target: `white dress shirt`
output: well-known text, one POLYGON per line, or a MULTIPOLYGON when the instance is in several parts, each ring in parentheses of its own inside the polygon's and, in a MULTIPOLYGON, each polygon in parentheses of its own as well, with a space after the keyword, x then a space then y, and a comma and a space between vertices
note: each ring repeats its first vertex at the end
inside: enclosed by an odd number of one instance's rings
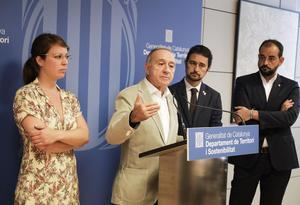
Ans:
POLYGON ((171 94, 168 88, 166 88, 166 89, 163 93, 154 86, 146 79, 145 78, 145 82, 148 89, 151 95, 152 100, 160 105, 160 110, 159 108, 158 115, 159 115, 163 130, 164 137, 164 141, 167 142, 169 133, 170 120, 169 109, 168 110, 167 96, 171 94))
MULTIPOLYGON (((269 96, 273 85, 275 80, 276 80, 277 76, 277 72, 276 75, 267 82, 265 78, 263 77, 261 73, 260 72, 260 76, 265 90, 266 97, 266 101, 268 101, 269 96)), ((262 147, 268 147, 268 143, 266 138, 265 137, 263 143, 262 147)))

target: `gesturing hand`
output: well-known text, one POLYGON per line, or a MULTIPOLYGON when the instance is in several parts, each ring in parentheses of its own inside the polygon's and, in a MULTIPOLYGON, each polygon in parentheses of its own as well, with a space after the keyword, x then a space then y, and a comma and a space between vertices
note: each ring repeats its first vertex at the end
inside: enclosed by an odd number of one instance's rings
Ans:
POLYGON ((133 123, 137 123, 145 120, 151 117, 157 113, 160 108, 160 107, 157 103, 145 104, 139 94, 137 97, 134 104, 134 107, 130 116, 130 121, 133 123))

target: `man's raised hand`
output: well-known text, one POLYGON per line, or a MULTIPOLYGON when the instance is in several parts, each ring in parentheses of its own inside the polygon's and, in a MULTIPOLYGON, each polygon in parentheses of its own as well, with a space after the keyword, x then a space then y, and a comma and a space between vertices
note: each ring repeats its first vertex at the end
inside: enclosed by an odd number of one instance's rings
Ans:
POLYGON ((133 123, 137 123, 145 120, 151 117, 157 113, 160 108, 160 106, 156 103, 145 104, 140 96, 141 95, 137 95, 134 105, 134 107, 131 113, 130 117, 130 121, 133 123))

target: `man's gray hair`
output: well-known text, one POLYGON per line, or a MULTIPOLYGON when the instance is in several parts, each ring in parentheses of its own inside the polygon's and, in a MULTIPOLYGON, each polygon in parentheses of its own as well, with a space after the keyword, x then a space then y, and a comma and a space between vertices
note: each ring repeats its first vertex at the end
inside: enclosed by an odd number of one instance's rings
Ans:
POLYGON ((151 61, 151 57, 153 53, 159 50, 164 50, 168 51, 172 53, 172 50, 170 48, 166 47, 156 47, 158 48, 153 48, 155 49, 151 50, 146 59, 146 64, 149 64, 151 61))

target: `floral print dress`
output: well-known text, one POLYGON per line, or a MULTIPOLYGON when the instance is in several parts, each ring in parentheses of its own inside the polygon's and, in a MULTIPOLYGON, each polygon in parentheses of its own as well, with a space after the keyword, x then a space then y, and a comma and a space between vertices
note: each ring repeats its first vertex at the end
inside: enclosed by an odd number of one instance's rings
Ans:
POLYGON ((59 88, 63 111, 63 123, 58 113, 54 107, 49 102, 48 98, 38 84, 38 78, 31 83, 20 88, 16 93, 13 108, 15 121, 23 140, 23 155, 17 184, 15 194, 15 204, 46 205, 66 204, 67 205, 79 204, 79 193, 76 160, 73 150, 60 153, 48 153, 38 150, 25 135, 23 127, 21 125, 22 121, 29 115, 39 119, 47 126, 53 129, 62 130, 71 130, 77 128, 76 118, 81 115, 79 101, 74 95, 59 88))

